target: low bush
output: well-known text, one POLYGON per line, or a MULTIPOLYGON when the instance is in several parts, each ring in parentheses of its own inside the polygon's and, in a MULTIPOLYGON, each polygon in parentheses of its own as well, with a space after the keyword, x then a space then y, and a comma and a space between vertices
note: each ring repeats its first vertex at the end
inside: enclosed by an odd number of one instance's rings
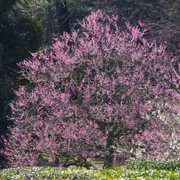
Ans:
POLYGON ((95 174, 97 175, 97 180, 117 180, 121 179, 122 176, 125 172, 126 171, 120 168, 113 168, 111 169, 105 169, 97 170, 95 174))
POLYGON ((129 163, 126 168, 121 168, 115 167, 110 169, 88 170, 84 168, 79 168, 72 166, 67 168, 43 167, 36 167, 16 168, 11 168, 0 171, 0 180, 137 180, 141 179, 146 180, 176 180, 180 179, 180 169, 179 162, 163 162, 137 161, 139 162, 129 163))
POLYGON ((146 180, 176 180, 180 179, 180 175, 179 172, 172 171, 160 170, 152 169, 146 170, 140 169, 142 170, 126 170, 119 179, 126 180, 143 180, 141 179, 146 180))
POLYGON ((137 161, 135 162, 129 162, 131 163, 127 164, 126 168, 128 169, 135 170, 142 170, 140 169, 146 170, 150 169, 163 170, 169 170, 173 171, 176 170, 180 170, 180 161, 137 161))
POLYGON ((95 172, 81 168, 72 167, 66 168, 45 167, 27 167, 25 168, 15 168, 5 169, 3 170, 1 175, 0 180, 83 180, 81 179, 90 180, 95 180, 98 178, 95 176, 95 172))

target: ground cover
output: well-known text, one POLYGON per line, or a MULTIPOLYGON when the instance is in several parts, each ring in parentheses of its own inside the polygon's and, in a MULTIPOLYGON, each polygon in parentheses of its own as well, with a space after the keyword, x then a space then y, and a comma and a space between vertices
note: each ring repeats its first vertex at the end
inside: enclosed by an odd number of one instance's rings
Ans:
POLYGON ((174 161, 137 161, 138 162, 129 163, 123 167, 115 167, 108 169, 86 170, 88 169, 72 166, 67 168, 49 167, 33 167, 17 168, 13 168, 5 169, 0 172, 0 179, 3 180, 60 180, 141 180, 162 180, 176 180, 180 179, 180 162, 174 161))

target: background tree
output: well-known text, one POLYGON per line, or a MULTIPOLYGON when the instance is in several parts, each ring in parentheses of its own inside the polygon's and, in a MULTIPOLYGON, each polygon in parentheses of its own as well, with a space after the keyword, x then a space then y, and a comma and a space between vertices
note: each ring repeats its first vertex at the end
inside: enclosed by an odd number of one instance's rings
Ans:
POLYGON ((17 0, 8 0, 10 1, 1 0, 0 3, 0 22, 2 20, 3 16, 4 13, 14 5, 17 0))
MULTIPOLYGON (((0 87, 1 85, 0 94, 0 135, 5 131, 6 127, 5 119, 6 113, 4 109, 8 103, 7 101, 8 97, 7 89, 1 77, 0 80, 0 87)), ((11 0, 7 2, 8 1, 2 0, 0 2, 0 25, 1 27, 1 22, 4 16, 4 15, 8 9, 12 7, 12 5, 17 1, 15 0, 11 0)), ((4 50, 0 40, 0 75, 2 78, 3 67, 1 62, 2 60, 2 55, 4 50)), ((2 167, 3 161, 4 160, 3 156, 0 155, 0 168, 2 167)), ((1 149, 3 145, 0 139, 0 145, 1 149)))
POLYGON ((86 0, 68 0, 64 1, 56 0, 45 1, 39 0, 28 1, 24 0, 19 0, 16 4, 16 12, 30 17, 36 17, 39 21, 43 23, 46 28, 48 27, 47 32, 47 39, 52 39, 50 38, 53 33, 58 34, 58 18, 63 19, 64 23, 70 23, 70 29, 75 29, 79 28, 77 23, 77 19, 81 19, 88 15, 93 11, 100 9, 104 10, 112 14, 113 13, 118 14, 120 18, 118 23, 121 27, 125 29, 124 22, 129 21, 135 25, 140 20, 146 22, 149 33, 147 39, 153 40, 155 36, 158 43, 162 43, 166 41, 169 48, 177 53, 177 49, 179 49, 179 24, 178 18, 179 10, 179 0, 157 0, 149 1, 143 0, 137 1, 127 0, 117 1, 119 0, 110 1, 102 0, 104 1, 86 0), (66 3, 68 8, 69 13, 58 12, 56 6, 57 3, 60 3, 63 7, 66 3))
POLYGON ((31 17, 35 18, 43 24, 44 30, 46 36, 45 45, 50 44, 52 39, 52 35, 54 34, 58 35, 63 33, 64 32, 70 32, 69 15, 69 13, 66 1, 58 0, 34 0, 30 1, 24 0, 19 0, 16 4, 14 8, 14 12, 13 13, 17 16, 21 16, 30 18, 31 17))
POLYGON ((38 159, 43 154, 49 155, 53 157, 57 160, 60 155, 82 159, 99 156, 104 157, 104 168, 112 166, 114 160, 120 156, 119 146, 124 142, 130 147, 134 146, 134 142, 138 141, 142 143, 145 151, 141 158, 158 158, 162 158, 166 151, 166 146, 169 138, 172 134, 173 128, 165 122, 169 121, 174 124, 172 113, 177 114, 179 113, 178 105, 180 96, 179 81, 179 74, 172 64, 176 62, 176 58, 166 53, 166 47, 162 45, 157 45, 156 41, 151 42, 147 41, 144 37, 146 30, 143 23, 139 21, 139 25, 135 27, 126 22, 127 32, 121 31, 117 24, 118 20, 117 16, 109 16, 105 13, 101 11, 97 11, 86 18, 80 24, 81 30, 75 31, 71 34, 66 33, 58 40, 54 39, 54 44, 48 49, 32 54, 32 58, 27 59, 20 63, 21 73, 22 77, 28 80, 31 86, 26 87, 22 85, 16 93, 17 99, 11 103, 12 115, 11 119, 16 123, 10 129, 9 139, 4 138, 5 148, 4 154, 8 157, 9 166, 14 167, 32 165, 38 165, 38 159), (164 107, 173 104, 173 108, 169 107, 168 111, 164 111, 164 107), (165 119, 161 117, 161 112, 165 114, 165 119))
MULTIPOLYGON (((2 108, 2 113, 7 108, 7 104, 9 100, 9 98, 11 99, 12 98, 12 94, 11 89, 15 84, 17 85, 16 79, 16 75, 15 71, 16 67, 16 63, 27 57, 29 55, 29 51, 36 52, 41 45, 42 45, 44 37, 43 36, 43 27, 38 21, 30 19, 24 19, 23 17, 19 19, 15 19, 6 16, 3 21, 1 21, 0 35, 1 51, 1 64, 0 62, 1 70, 0 69, 1 82, 3 83, 1 87, 4 87, 1 92, 6 92, 6 95, 2 93, 1 97, 5 100, 0 101, 6 104, 6 106, 2 105, 5 108, 2 108)), ((4 115, 2 115, 6 113, 5 112, 0 114, 1 118, 2 121, 6 119, 4 115)))
POLYGON ((121 28, 126 28, 124 25, 127 20, 133 24, 137 24, 139 20, 141 20, 146 23, 147 27, 149 33, 147 38, 152 41, 155 37, 158 43, 163 43, 166 41, 168 47, 170 51, 172 51, 177 54, 179 50, 179 40, 180 42, 179 35, 179 17, 180 11, 179 4, 179 0, 155 0, 151 1, 143 0, 135 1, 137 0, 120 0, 122 1, 116 0, 110 1, 102 0, 104 1, 94 0, 90 0, 92 1, 86 0, 87 1, 81 0, 67 0, 67 4, 69 8, 70 14, 70 20, 72 27, 78 28, 77 23, 77 19, 81 19, 87 15, 89 15, 91 11, 95 11, 99 9, 105 10, 107 12, 111 14, 118 14, 120 18, 118 23, 121 28))
MULTIPOLYGON (((19 62, 28 56, 30 51, 34 52, 38 50, 44 41, 43 28, 42 24, 35 19, 28 18, 21 16, 15 16, 11 13, 11 9, 15 3, 15 1, 9 1, 7 2, 2 0, 0 3, 0 83, 1 87, 0 94, 0 135, 5 134, 5 133, 10 122, 8 121, 6 115, 10 115, 10 111, 8 107, 9 101, 13 99, 14 95, 11 88, 16 89, 20 82, 17 78, 17 68, 16 63, 19 62)), ((3 162, 0 160, 0 165, 3 162)), ((1 143, 1 149, 3 146, 1 143)))

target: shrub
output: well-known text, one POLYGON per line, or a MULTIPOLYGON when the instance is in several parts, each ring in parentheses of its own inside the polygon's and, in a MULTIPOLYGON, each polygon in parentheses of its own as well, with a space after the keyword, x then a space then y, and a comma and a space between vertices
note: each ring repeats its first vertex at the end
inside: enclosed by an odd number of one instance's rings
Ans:
POLYGON ((126 165, 127 169, 136 170, 140 170, 142 169, 147 170, 151 169, 162 170, 169 170, 173 171, 176 170, 180 170, 180 162, 178 161, 135 161, 137 162, 132 162, 126 165))
POLYGON ((132 180, 136 179, 157 180, 161 179, 166 180, 176 180, 180 178, 180 175, 178 171, 159 170, 155 169, 139 169, 134 170, 126 169, 115 168, 111 169, 91 170, 87 170, 82 168, 71 167, 67 168, 63 168, 43 167, 28 167, 24 168, 14 168, 6 169, 2 170, 0 178, 2 180, 25 180, 29 179, 38 180, 132 180))
POLYGON ((16 180, 14 179, 23 180, 29 179, 38 180, 52 180, 57 179, 66 180, 81 180, 85 179, 87 180, 91 180, 95 179, 96 176, 94 175, 93 171, 88 171, 84 169, 77 168, 71 167, 73 168, 60 169, 62 168, 44 167, 26 167, 28 168, 24 168, 6 169, 2 171, 2 175, 1 176, 2 180, 16 180))

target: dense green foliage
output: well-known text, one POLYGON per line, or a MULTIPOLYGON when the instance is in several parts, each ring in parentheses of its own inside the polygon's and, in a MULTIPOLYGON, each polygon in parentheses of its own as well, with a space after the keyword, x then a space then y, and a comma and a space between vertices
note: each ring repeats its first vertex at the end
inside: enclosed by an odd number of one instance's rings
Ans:
POLYGON ((3 27, 1 30, 0 36, 4 51, 2 55, 3 63, 4 66, 13 67, 17 64, 16 63, 27 57, 29 55, 29 51, 34 52, 36 52, 42 44, 43 42, 43 28, 41 23, 35 19, 23 18, 20 19, 15 21, 13 19, 9 19, 11 23, 8 23, 4 22, 3 27))
MULTIPOLYGON (((14 95, 12 89, 19 87, 19 81, 17 77, 18 76, 16 63, 20 62, 30 54, 29 52, 36 52, 42 45, 44 41, 44 32, 43 28, 42 23, 35 19, 23 16, 16 16, 12 14, 11 10, 16 1, 14 0, 7 0, 9 1, 0 0, 0 88, 0 135, 5 134, 8 125, 10 125, 7 119, 7 115, 10 115, 10 110, 8 107, 9 102, 13 99, 14 95)), ((2 162, 0 158, 0 167, 2 162)), ((0 142, 0 150, 2 146, 0 142)))
POLYGON ((132 162, 127 164, 127 169, 136 170, 146 170, 150 169, 163 170, 169 170, 173 171, 180 170, 180 162, 178 161, 135 161, 137 162, 132 162))
POLYGON ((43 44, 44 38, 43 31, 43 27, 41 23, 34 19, 22 18, 18 20, 11 19, 2 21, 2 26, 0 29, 0 60, 1 58, 0 65, 0 82, 1 86, 0 95, 0 105, 1 109, 0 118, 0 126, 3 127, 6 120, 7 110, 8 104, 10 100, 12 100, 13 95, 12 90, 18 86, 17 76, 16 69, 17 69, 16 64, 28 56, 30 51, 33 52, 37 51, 42 44, 43 44))
POLYGON ((0 172, 0 179, 3 180, 16 180, 14 179, 22 180, 31 179, 36 180, 40 180, 44 179, 49 180, 122 180, 133 180, 137 179, 156 180, 161 179, 166 180, 175 180, 180 179, 180 163, 178 162, 152 162, 148 161, 150 162, 139 162, 131 164, 126 167, 122 168, 103 169, 95 170, 87 170, 83 168, 78 168, 74 167, 64 168, 42 167, 35 167, 4 169, 4 170, 0 172), (178 165, 176 167, 176 169, 174 165, 178 165), (145 165, 145 168, 141 167, 145 165))
POLYGON ((5 12, 14 5, 14 3, 18 0, 7 0, 9 1, 5 0, 0 0, 0 22, 2 18, 4 13, 5 12))

